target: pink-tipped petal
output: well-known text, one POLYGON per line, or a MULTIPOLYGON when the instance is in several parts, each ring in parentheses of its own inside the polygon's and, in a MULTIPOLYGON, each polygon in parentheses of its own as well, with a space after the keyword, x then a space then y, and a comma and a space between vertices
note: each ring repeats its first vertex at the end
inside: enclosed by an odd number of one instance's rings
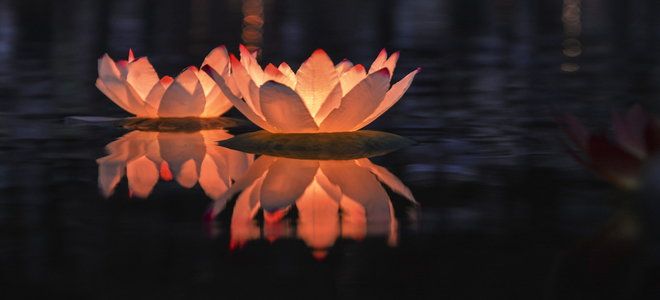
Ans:
POLYGON ((239 48, 240 52, 241 62, 245 68, 251 79, 259 86, 265 82, 265 78, 264 73, 260 66, 256 60, 256 58, 245 46, 241 44, 239 48))
POLYGON ((332 61, 323 50, 318 49, 302 64, 296 74, 297 82, 295 90, 301 97, 312 115, 316 115, 321 106, 326 99, 328 95, 337 84, 339 80, 332 61))
POLYGON ((371 65, 368 73, 371 74, 385 67, 385 62, 387 61, 388 55, 386 49, 382 49, 374 61, 371 65))
POLYGON ((366 78, 367 74, 365 69, 363 65, 359 64, 354 66, 350 69, 341 75, 340 80, 341 88, 343 95, 346 95, 353 87, 366 78))
POLYGON ((228 51, 224 45, 215 48, 209 52, 209 53, 205 58, 202 64, 202 67, 208 65, 214 69, 221 74, 225 71, 229 64, 229 58, 228 51))
POLYGON ((236 85, 240 93, 247 104, 255 114, 262 118, 264 117, 259 106, 259 102, 251 97, 250 88, 251 84, 255 84, 254 83, 247 71, 240 61, 233 55, 230 55, 230 61, 232 68, 232 74, 230 80, 235 80, 236 85))
POLYGON ((379 117, 385 112, 390 109, 393 105, 397 103, 409 88, 413 80, 416 75, 421 69, 418 68, 412 72, 407 75, 402 79, 398 82, 394 84, 386 94, 383 100, 372 114, 357 126, 355 130, 362 128, 372 122, 379 117))
POLYGON ((295 81, 292 81, 291 78, 284 74, 276 67, 272 64, 268 64, 264 70, 265 74, 266 80, 271 80, 285 85, 292 89, 296 88, 295 87, 295 81))
POLYGON ((335 69, 338 75, 340 76, 345 72, 349 70, 354 66, 352 62, 346 59, 345 59, 338 63, 339 64, 335 65, 335 69))
POLYGON ((389 87, 389 73, 385 67, 381 70, 370 75, 353 88, 349 93, 344 96, 339 107, 331 112, 320 125, 320 131, 325 132, 332 132, 351 131, 366 118, 373 113, 376 108, 380 105, 389 87))
POLYGON ((154 85, 154 86, 147 96, 145 102, 152 106, 154 109, 158 110, 159 105, 162 98, 165 92, 174 81, 173 77, 168 76, 164 76, 158 83, 154 85))
POLYGON ((297 81, 295 73, 287 63, 283 62, 278 66, 278 70, 283 74, 289 78, 289 81, 293 83, 291 88, 295 90, 295 87, 297 83, 297 81))
POLYGON ((396 65, 398 61, 400 54, 398 50, 391 55, 389 57, 384 64, 384 67, 388 68, 388 69, 390 73, 390 80, 394 74, 395 68, 396 70, 396 65))
POLYGON ((229 87, 228 87, 224 78, 218 74, 212 69, 205 69, 210 75, 214 80, 218 86, 225 97, 246 117, 251 121, 260 127, 264 129, 273 132, 277 130, 264 120, 261 116, 256 113, 250 105, 244 101, 233 94, 229 87))
POLYGON ((158 110, 159 117, 197 117, 201 115, 204 109, 205 103, 205 97, 203 88, 196 74, 195 73, 196 69, 188 68, 177 77, 174 82, 165 92, 160 103, 158 110))
POLYGON ((285 85, 272 81, 267 81, 260 89, 260 93, 261 105, 264 116, 267 121, 281 132, 314 132, 319 130, 309 111, 298 94, 285 85))
POLYGON ((127 61, 130 63, 134 61, 135 60, 135 56, 132 48, 130 48, 128 53, 128 57, 127 61))

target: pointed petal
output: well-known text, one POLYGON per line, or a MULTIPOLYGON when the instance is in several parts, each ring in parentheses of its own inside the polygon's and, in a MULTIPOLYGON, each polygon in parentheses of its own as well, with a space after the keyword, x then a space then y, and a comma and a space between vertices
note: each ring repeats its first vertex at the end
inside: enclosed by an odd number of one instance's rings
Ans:
POLYGON ((341 96, 348 94, 354 87, 356 85, 367 77, 366 69, 360 64, 353 66, 350 70, 343 73, 340 78, 340 82, 341 88, 343 95, 341 96))
POLYGON ((255 56, 243 45, 240 45, 239 48, 241 60, 240 60, 250 77, 255 83, 257 86, 261 86, 265 80, 264 72, 256 60, 255 56))
POLYGON ((283 74, 279 69, 272 64, 268 64, 265 69, 266 79, 266 81, 270 80, 275 81, 282 84, 287 86, 292 89, 296 88, 295 87, 295 82, 291 80, 288 76, 283 74))
POLYGON ((385 112, 390 109, 393 105, 397 103, 409 88, 413 80, 416 75, 421 69, 418 68, 393 85, 389 91, 387 91, 383 100, 371 115, 367 118, 354 129, 357 130, 366 126, 373 121, 379 117, 385 112))
POLYGON ((135 60, 135 56, 132 48, 129 48, 128 57, 127 61, 130 63, 134 61, 135 60))
POLYGON ((199 169, 206 152, 206 146, 202 135, 198 132, 191 133, 173 132, 160 132, 157 137, 160 153, 160 157, 168 163, 172 173, 178 181, 190 186, 194 185, 197 180, 197 176, 196 171, 199 169), (194 177, 192 177, 191 171, 195 171, 194 177), (189 162, 194 163, 191 167, 189 162), (189 165, 183 166, 187 163, 189 165))
POLYGON ((208 65, 217 71, 217 72, 222 73, 227 69, 229 62, 229 58, 228 51, 224 45, 215 48, 209 52, 209 53, 205 58, 202 64, 202 68, 203 66, 208 65))
POLYGON ((112 59, 108 54, 104 54, 98 61, 98 77, 102 79, 112 78, 116 79, 120 79, 120 72, 117 67, 115 63, 112 59))
POLYGON ((371 74, 385 67, 385 63, 387 60, 388 56, 386 50, 387 49, 382 49, 374 61, 371 65, 368 73, 371 74))
POLYGON ((157 114, 161 117, 196 117, 200 116, 204 109, 205 101, 204 91, 198 77, 196 76, 194 67, 190 67, 184 71, 176 78, 174 82, 165 92, 160 103, 157 114))
POLYGON ((251 121, 260 127, 264 129, 273 132, 277 130, 273 127, 254 111, 253 108, 244 101, 233 94, 230 89, 227 85, 225 79, 212 69, 205 68, 205 70, 214 80, 218 86, 225 97, 246 117, 251 121))
POLYGON ((345 72, 352 68, 353 67, 353 63, 350 61, 346 59, 345 59, 336 65, 335 66, 336 73, 340 76, 345 72))
POLYGON ((296 75, 295 73, 287 63, 283 62, 278 66, 278 70, 283 74, 289 78, 289 81, 293 83, 292 87, 295 91, 295 87, 297 83, 296 75))
POLYGON ((332 61, 323 50, 318 49, 302 64, 297 73, 297 84, 295 89, 302 99, 312 115, 316 114, 328 95, 338 83, 338 77, 332 61))
POLYGON ((158 75, 149 61, 147 57, 142 57, 128 64, 127 69, 127 74, 126 81, 135 89, 137 93, 142 99, 146 99, 148 94, 156 84, 159 80, 158 75))
MULTIPOLYGON (((263 118, 262 112, 259 106, 259 103, 257 99, 253 99, 251 92, 251 86, 255 84, 245 68, 243 66, 241 62, 237 60, 235 56, 230 55, 230 60, 232 68, 232 73, 230 77, 225 80, 225 81, 233 79, 235 82, 243 98, 247 104, 256 115, 263 118)), ((216 84, 218 80, 212 76, 216 80, 216 84)))
POLYGON ((165 92, 175 80, 169 76, 164 76, 152 89, 146 97, 145 102, 150 105, 157 111, 160 105, 160 103, 165 92))
POLYGON ((388 68, 388 69, 390 73, 390 80, 394 74, 395 68, 396 70, 396 65, 398 61, 400 54, 398 51, 390 55, 390 56, 384 64, 384 67, 388 68))
POLYGON ((288 87, 279 83, 272 81, 264 83, 260 89, 261 106, 265 117, 267 121, 281 132, 314 132, 318 130, 317 126, 300 96, 288 87))
POLYGON ((300 160, 284 158, 279 158, 276 162, 272 164, 268 170, 261 189, 261 206, 268 211, 275 211, 293 204, 303 193, 312 180, 318 169, 318 162, 311 160, 300 160))
POLYGON ((176 176, 176 181, 182 186, 186 188, 191 188, 197 183, 198 179, 197 165, 196 165, 194 160, 190 159, 182 164, 178 174, 176 176))
POLYGON ((341 104, 338 108, 332 111, 320 126, 320 131, 325 132, 333 132, 350 131, 371 114, 379 106, 385 95, 389 86, 389 73, 385 67, 381 70, 370 75, 357 85, 342 99, 341 104))

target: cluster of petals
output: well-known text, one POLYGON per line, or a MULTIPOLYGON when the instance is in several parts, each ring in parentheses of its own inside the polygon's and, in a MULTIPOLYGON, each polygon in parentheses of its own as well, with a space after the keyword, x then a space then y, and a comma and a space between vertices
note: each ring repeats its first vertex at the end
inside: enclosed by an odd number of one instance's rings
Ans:
MULTIPOLYGON (((168 118, 197 117, 206 118, 219 116, 231 108, 232 104, 211 78, 204 72, 193 66, 187 68, 175 78, 168 76, 160 78, 147 57, 135 58, 131 49, 126 60, 114 61, 107 53, 98 60, 98 78, 96 82, 96 87, 121 108, 138 117, 153 118, 168 118)), ((227 50, 223 45, 212 50, 204 60, 202 67, 208 66, 217 71, 218 76, 225 77, 229 76, 230 69, 227 50)))
POLYGON ((124 176, 126 176, 130 195, 136 197, 147 198, 159 181, 175 181, 184 188, 192 188, 198 183, 208 196, 213 199, 218 199, 227 191, 234 181, 246 171, 253 160, 253 155, 229 149, 216 145, 216 141, 233 137, 224 130, 204 130, 197 132, 167 132, 133 131, 106 146, 108 155, 97 160, 99 168, 98 184, 104 196, 108 197, 113 194, 115 189, 124 176))
POLYGON ((239 111, 255 124, 270 132, 283 133, 345 132, 359 130, 373 121, 395 104, 408 89, 419 68, 413 71, 398 82, 390 86, 390 82, 399 56, 398 52, 389 56, 384 48, 367 70, 363 65, 345 60, 335 65, 329 56, 321 49, 316 50, 295 73, 288 64, 282 63, 278 66, 269 63, 264 69, 258 63, 254 55, 241 45, 240 60, 230 54, 231 74, 229 78, 211 65, 204 68, 217 84, 220 89, 239 111))
MULTIPOLYGON (((396 220, 391 199, 383 185, 412 202, 416 203, 411 191, 394 175, 384 168, 371 163, 367 158, 348 160, 312 160, 294 159, 261 155, 250 167, 242 177, 237 180, 221 198, 214 202, 210 218, 219 214, 229 200, 237 198, 233 209, 231 226, 232 238, 232 247, 239 247, 250 240, 265 237, 261 235, 269 230, 260 230, 254 220, 261 211, 264 217, 264 226, 268 227, 274 224, 281 224, 288 211, 295 206, 298 215, 296 235, 307 243, 311 248, 322 251, 330 247, 339 236, 359 240, 367 235, 395 234, 396 220)), ((278 239, 277 235, 267 235, 267 239, 278 239)))

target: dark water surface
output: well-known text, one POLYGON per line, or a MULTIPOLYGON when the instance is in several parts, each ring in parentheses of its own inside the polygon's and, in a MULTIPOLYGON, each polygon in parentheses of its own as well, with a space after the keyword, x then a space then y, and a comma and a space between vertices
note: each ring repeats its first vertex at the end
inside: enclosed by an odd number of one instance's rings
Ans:
MULTIPOLYGON (((656 1, 574 0, 511 0, 263 1, 262 61, 301 63, 315 48, 324 48, 337 63, 343 57, 368 65, 382 47, 402 52, 395 79, 418 67, 424 68, 402 100, 367 129, 391 132, 419 141, 416 145, 359 164, 340 162, 327 166, 347 179, 345 185, 361 185, 385 212, 378 220, 355 220, 337 227, 301 223, 305 209, 290 210, 278 223, 261 211, 250 225, 239 225, 237 196, 216 210, 216 221, 208 222, 212 190, 189 178, 159 182, 146 200, 138 196, 148 190, 129 192, 128 179, 123 176, 111 195, 99 185, 99 158, 107 156, 105 146, 120 139, 131 139, 144 150, 118 150, 117 155, 145 155, 148 144, 158 140, 161 151, 173 151, 170 166, 215 150, 231 162, 256 159, 248 154, 228 152, 198 136, 187 136, 185 145, 207 150, 184 150, 165 135, 130 137, 123 128, 66 122, 67 116, 128 116, 95 89, 96 59, 106 52, 115 58, 123 57, 130 46, 140 55, 148 55, 159 73, 173 75, 187 65, 200 63, 208 51, 222 43, 236 54, 239 43, 255 39, 242 28, 244 4, 240 1, 0 1, 0 292, 23 297, 125 298, 238 299, 257 297, 327 299, 333 298, 462 299, 655 299, 660 289, 660 245, 657 204, 644 204, 657 209, 620 209, 618 203, 637 200, 635 196, 615 189, 583 168, 567 154, 553 117, 566 111, 577 115, 590 125, 606 129, 611 112, 640 102, 648 111, 660 112, 660 3, 656 1), (369 162, 387 169, 410 190, 417 204, 363 168, 369 162)), ((310 162, 283 161, 292 171, 310 162)), ((303 176, 296 172, 283 172, 292 182, 303 176)), ((232 128, 229 133, 247 132, 256 128, 232 128)), ((228 116, 242 118, 234 109, 228 116)))

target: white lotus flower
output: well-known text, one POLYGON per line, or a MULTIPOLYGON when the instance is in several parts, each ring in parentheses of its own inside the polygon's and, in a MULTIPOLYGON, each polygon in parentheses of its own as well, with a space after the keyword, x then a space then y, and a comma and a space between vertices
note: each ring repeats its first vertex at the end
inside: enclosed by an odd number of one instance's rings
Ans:
POLYGON ((227 98, 250 120, 267 131, 278 133, 342 132, 359 130, 373 121, 395 104, 408 89, 415 75, 419 72, 418 68, 390 87, 390 82, 399 56, 398 51, 388 57, 387 52, 383 49, 367 71, 364 66, 345 60, 335 65, 323 50, 317 49, 295 73, 285 62, 276 67, 269 63, 265 69, 261 68, 254 57, 245 47, 240 46, 241 60, 230 54, 233 83, 212 67, 205 69, 216 82, 227 98), (243 97, 242 101, 230 88, 234 83, 243 97))
MULTIPOLYGON (((173 118, 182 117, 217 117, 231 108, 232 104, 208 75, 193 66, 187 68, 174 79, 169 76, 159 77, 147 57, 135 58, 131 49, 127 60, 120 60, 116 62, 106 54, 101 57, 98 62, 98 78, 95 86, 100 90, 118 106, 138 117, 154 118, 165 117, 173 118)), ((210 66, 223 77, 228 76, 230 70, 227 50, 223 45, 212 50, 205 59, 201 66, 210 66)))

